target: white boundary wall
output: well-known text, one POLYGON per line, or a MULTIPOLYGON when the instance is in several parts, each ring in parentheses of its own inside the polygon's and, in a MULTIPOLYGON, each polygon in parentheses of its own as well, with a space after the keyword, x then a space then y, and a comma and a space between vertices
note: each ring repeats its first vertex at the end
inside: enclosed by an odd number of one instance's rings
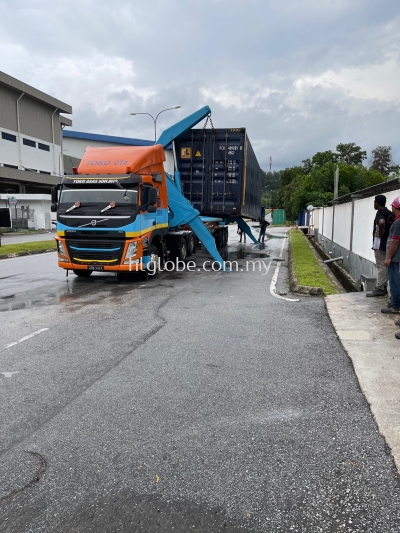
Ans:
MULTIPOLYGON (((373 223, 376 213, 374 206, 375 194, 367 198, 358 199, 354 197, 353 201, 317 209, 314 215, 314 229, 318 233, 321 246, 326 252, 342 255, 343 251, 348 251, 348 256, 344 259, 349 259, 349 255, 352 254, 375 265, 374 254, 372 248, 372 243, 373 223), (352 204, 354 204, 353 224, 352 223, 352 204), (333 239, 332 243, 332 224, 334 218, 333 239), (353 227, 352 243, 351 240, 351 229, 353 227)), ((398 190, 383 193, 387 199, 387 206, 390 210, 390 203, 398 196, 400 196, 400 187, 398 190)))

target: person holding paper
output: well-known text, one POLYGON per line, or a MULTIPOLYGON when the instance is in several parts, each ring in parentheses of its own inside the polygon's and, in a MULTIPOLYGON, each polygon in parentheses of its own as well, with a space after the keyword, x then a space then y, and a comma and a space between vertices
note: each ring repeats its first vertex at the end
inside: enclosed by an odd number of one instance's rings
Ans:
POLYGON ((386 256, 386 245, 389 234, 390 227, 394 220, 394 216, 390 210, 386 208, 386 197, 383 195, 376 195, 374 202, 374 209, 377 211, 374 222, 373 235, 373 247, 378 275, 376 286, 373 291, 365 293, 367 297, 385 296, 388 292, 387 290, 388 278, 387 268, 384 263, 386 256))

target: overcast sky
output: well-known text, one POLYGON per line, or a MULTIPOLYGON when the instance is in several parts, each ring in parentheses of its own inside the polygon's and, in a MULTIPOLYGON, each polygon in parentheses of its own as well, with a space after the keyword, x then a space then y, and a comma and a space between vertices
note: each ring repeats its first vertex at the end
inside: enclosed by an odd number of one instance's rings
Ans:
POLYGON ((159 132, 205 105, 211 106, 214 127, 246 127, 261 167, 267 170, 270 155, 275 170, 298 164, 318 151, 333 149, 340 142, 355 142, 370 153, 377 145, 391 145, 395 162, 400 163, 400 4, 398 0, 65 0, 0 0, 0 70, 5 72, 73 106, 73 129, 78 131, 152 139, 153 125, 149 116, 130 116, 131 112, 147 112, 154 114, 165 108, 180 105, 181 109, 162 113, 157 124, 159 132))

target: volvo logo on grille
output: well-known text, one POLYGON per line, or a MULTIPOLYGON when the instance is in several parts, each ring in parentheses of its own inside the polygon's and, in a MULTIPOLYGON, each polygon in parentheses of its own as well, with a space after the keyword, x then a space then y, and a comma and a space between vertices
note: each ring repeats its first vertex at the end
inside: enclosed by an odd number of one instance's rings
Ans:
POLYGON ((92 226, 96 226, 97 222, 96 220, 92 220, 91 223, 92 226))

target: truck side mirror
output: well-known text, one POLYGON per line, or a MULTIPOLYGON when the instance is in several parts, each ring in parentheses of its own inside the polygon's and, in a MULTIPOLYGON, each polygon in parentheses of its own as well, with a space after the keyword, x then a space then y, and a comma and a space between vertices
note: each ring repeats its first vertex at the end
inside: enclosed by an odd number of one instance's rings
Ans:
POLYGON ((157 210, 156 206, 152 205, 149 205, 147 209, 148 213, 155 213, 157 210))
POLYGON ((55 186, 51 188, 51 199, 53 204, 57 204, 58 202, 58 190, 57 186, 55 186))
POLYGON ((57 205, 55 204, 51 204, 51 212, 57 212, 57 205))
POLYGON ((155 204, 157 200, 157 189, 155 188, 149 188, 148 193, 148 202, 151 206, 151 204, 155 204))
POLYGON ((152 177, 152 180, 159 183, 162 183, 162 175, 159 173, 152 172, 154 173, 150 173, 152 177))

